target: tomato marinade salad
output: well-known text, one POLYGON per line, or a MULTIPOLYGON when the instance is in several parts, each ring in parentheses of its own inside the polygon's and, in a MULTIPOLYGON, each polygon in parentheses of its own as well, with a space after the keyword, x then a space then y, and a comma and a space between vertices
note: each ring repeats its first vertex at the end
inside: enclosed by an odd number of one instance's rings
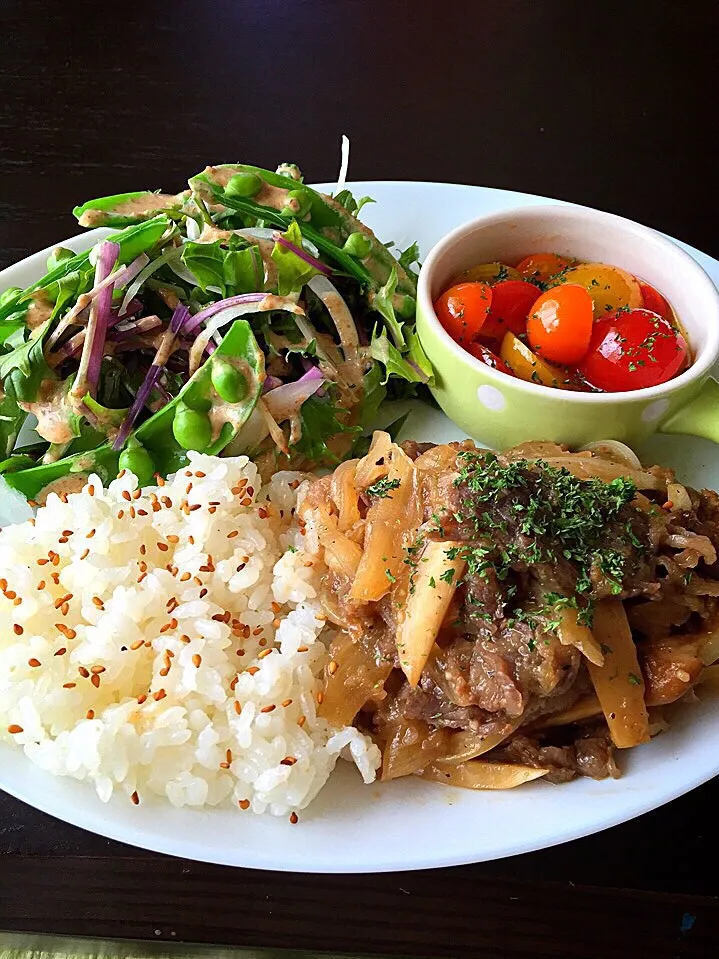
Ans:
POLYGON ((503 373, 544 386, 586 392, 610 392, 630 391, 658 385, 675 377, 692 363, 687 339, 670 304, 657 289, 619 267, 596 262, 587 262, 554 253, 545 252, 528 255, 514 267, 498 262, 479 264, 456 276, 434 304, 439 321, 454 341, 478 360, 503 373))

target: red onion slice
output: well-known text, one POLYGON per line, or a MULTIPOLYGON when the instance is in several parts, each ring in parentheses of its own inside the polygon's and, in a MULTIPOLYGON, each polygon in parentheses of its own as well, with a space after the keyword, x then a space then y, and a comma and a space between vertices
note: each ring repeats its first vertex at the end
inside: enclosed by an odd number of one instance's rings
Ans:
POLYGON ((304 402, 321 388, 326 379, 318 367, 313 367, 297 381, 279 386, 265 393, 263 399, 266 408, 275 421, 279 423, 297 413, 304 402))
MULTIPOLYGON (((137 418, 144 407, 157 383, 164 368, 164 363, 153 362, 135 397, 134 401, 113 442, 112 449, 116 451, 123 447, 132 429, 137 418)), ((175 309, 172 316, 168 333, 174 338, 182 329, 189 317, 189 311, 184 305, 180 304, 175 309)), ((155 361, 161 358, 163 347, 162 343, 155 357, 155 361)))

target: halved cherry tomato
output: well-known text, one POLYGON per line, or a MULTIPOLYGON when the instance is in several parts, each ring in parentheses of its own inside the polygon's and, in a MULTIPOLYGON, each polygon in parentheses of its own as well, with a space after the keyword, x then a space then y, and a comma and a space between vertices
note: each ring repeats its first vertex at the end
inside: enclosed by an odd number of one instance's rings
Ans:
POLYGON ((503 338, 500 351, 501 359, 518 378, 546 386, 562 389, 565 387, 566 371, 559 369, 533 353, 521 340, 508 331, 503 338))
POLYGON ((482 343, 475 341, 466 346, 465 349, 474 357, 490 367, 508 375, 513 375, 508 366, 504 363, 500 357, 482 343))
POLYGON ((551 289, 540 295, 533 306, 527 322, 527 331, 529 344, 534 352, 551 361, 563 364, 576 363, 586 354, 592 333, 593 305, 591 297, 581 285, 566 284, 551 289))
POLYGON ((621 268, 600 263, 582 263, 563 274, 557 281, 563 284, 576 284, 584 287, 592 299, 594 306, 594 315, 597 320, 621 308, 635 309, 641 307, 641 294, 638 282, 635 277, 621 268))
POLYGON ((516 334, 525 333, 528 315, 539 294, 538 288, 532 283, 522 280, 504 280, 492 286, 492 301, 491 308, 479 334, 482 338, 499 338, 508 330, 516 334))
POLYGON ((492 262, 477 265, 462 272, 452 283, 473 282, 479 281, 489 283, 493 285, 504 280, 511 279, 522 279, 519 273, 515 268, 499 262, 492 262))
POLYGON ((458 344, 466 347, 480 330, 484 323, 492 303, 492 289, 488 284, 481 282, 468 282, 452 286, 441 295, 434 304, 437 315, 443 327, 458 344))
POLYGON ((642 307, 657 314, 670 322, 672 321, 672 311, 666 299, 653 287, 646 283, 639 282, 642 301, 642 307))
POLYGON ((646 309, 637 309, 609 315, 594 323, 589 350, 579 368, 590 384, 608 392, 627 391, 649 387, 668 381, 676 375, 687 361, 688 349, 684 338, 666 319, 646 309))
POLYGON ((549 279, 577 262, 574 258, 562 256, 554 253, 535 253, 526 257, 517 265, 516 269, 525 278, 543 283, 549 279))

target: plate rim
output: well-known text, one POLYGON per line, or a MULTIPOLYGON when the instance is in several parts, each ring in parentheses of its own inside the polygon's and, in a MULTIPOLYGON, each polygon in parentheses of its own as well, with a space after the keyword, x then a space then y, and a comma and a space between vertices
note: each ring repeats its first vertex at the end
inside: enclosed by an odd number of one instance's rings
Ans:
MULTIPOLYGON (((467 853, 442 853, 441 842, 423 857, 406 851, 375 863, 338 862, 328 859, 326 852, 307 862, 301 852, 292 851, 285 859, 271 854, 266 857, 251 850, 241 850, 239 857, 228 850, 226 856, 218 855, 218 847, 211 847, 204 855, 201 849, 182 850, 182 840, 174 843, 163 834, 146 836, 141 827, 135 835, 129 834, 122 821, 109 816, 107 821, 100 819, 101 809, 87 814, 82 805, 65 804, 60 814, 53 802, 53 790, 40 790, 37 796, 23 788, 25 781, 39 777, 52 784, 58 780, 33 765, 24 755, 7 744, 0 744, 0 758, 11 755, 30 771, 19 784, 7 784, 3 777, 4 762, 0 763, 0 789, 38 810, 70 824, 116 841, 195 861, 280 872, 297 871, 320 874, 341 874, 406 871, 490 861, 550 847, 591 835, 638 817, 691 791, 719 774, 719 756, 695 775, 684 775, 680 782, 654 790, 645 798, 640 790, 633 802, 625 801, 614 811, 588 820, 582 825, 571 824, 562 829, 554 829, 552 836, 515 842, 505 841, 503 850, 485 853, 469 844, 467 853)), ((414 180, 357 180, 346 183, 349 189, 389 189, 411 186, 431 190, 473 191, 477 194, 506 198, 508 210, 527 201, 579 206, 568 201, 494 187, 438 181, 414 180)), ((54 243, 15 262, 0 272, 0 285, 7 274, 39 262, 58 244, 54 243)), ((86 248, 96 239, 110 232, 106 227, 74 234, 59 243, 75 243, 86 248)), ((682 241, 669 237, 692 254, 703 266, 708 261, 715 269, 712 278, 716 284, 719 261, 682 241)), ((179 811, 183 816, 212 816, 215 810, 194 810, 186 808, 179 811)), ((89 799, 98 799, 89 783, 70 782, 86 791, 89 799)), ((320 189, 332 187, 332 182, 317 184, 320 189)), ((258 827, 266 817, 254 817, 254 822, 258 827)), ((158 800, 158 806, 165 810, 167 805, 158 800)), ((538 788, 551 789, 546 783, 538 788)), ((110 813, 111 807, 101 806, 110 813)))

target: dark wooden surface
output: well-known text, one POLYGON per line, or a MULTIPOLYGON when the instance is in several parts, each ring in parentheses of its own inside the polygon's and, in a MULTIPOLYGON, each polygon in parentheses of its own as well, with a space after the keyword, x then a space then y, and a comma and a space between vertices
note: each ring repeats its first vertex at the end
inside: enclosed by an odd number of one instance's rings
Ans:
MULTIPOLYGON (((710 147, 717 132, 715 37, 719 20, 709 5, 517 0, 442 3, 357 0, 243 0, 101 3, 93 0, 2 0, 0 15, 0 267, 75 232, 69 209, 87 197, 144 187, 173 189, 206 163, 240 159, 267 166, 290 158, 313 180, 335 176, 340 133, 352 136, 352 177, 460 181, 539 193, 611 210, 652 225, 718 256, 716 158, 710 147)), ((716 813, 719 795, 716 781, 640 820, 562 847, 505 861, 436 872, 348 878, 271 874, 199 865, 137 851, 64 825, 0 794, 0 928, 81 935, 396 954, 495 957, 695 957, 715 955, 719 920, 716 813)))

